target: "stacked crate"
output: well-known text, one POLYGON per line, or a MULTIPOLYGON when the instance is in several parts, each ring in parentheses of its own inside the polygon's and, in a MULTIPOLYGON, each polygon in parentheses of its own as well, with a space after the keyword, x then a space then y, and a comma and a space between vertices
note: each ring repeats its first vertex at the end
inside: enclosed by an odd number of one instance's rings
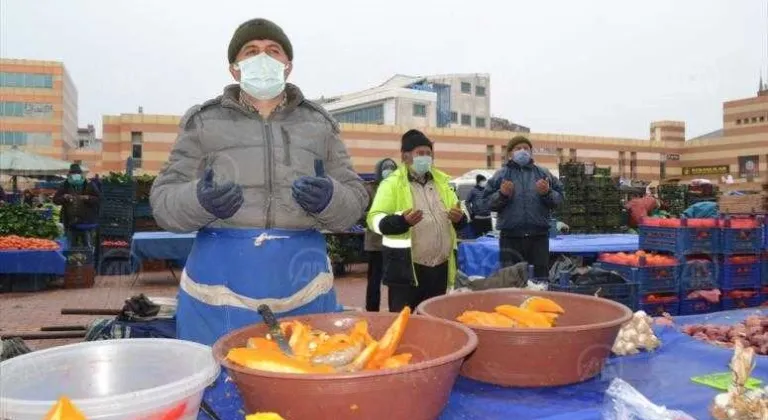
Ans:
POLYGON ((557 218, 569 226, 571 233, 609 233, 618 231, 622 222, 622 212, 619 189, 617 180, 610 177, 610 168, 599 168, 579 162, 570 162, 559 166, 560 176, 565 195, 565 201, 556 214, 557 218))
POLYGON ((664 184, 659 186, 658 191, 659 199, 668 205, 668 212, 679 217, 688 207, 688 185, 664 184))
POLYGON ((99 274, 113 275, 120 274, 126 274, 130 273, 131 255, 130 249, 134 227, 134 207, 135 187, 133 182, 121 184, 103 183, 101 193, 99 215, 99 226, 97 260, 97 267, 99 274))
POLYGON ((731 184, 724 186, 723 190, 724 194, 720 195, 717 200, 720 213, 726 214, 743 215, 767 214, 768 210, 768 184, 752 183, 742 183, 740 184, 731 184), (739 191, 740 195, 732 195, 726 194, 730 191, 739 191))
POLYGON ((720 274, 723 287, 723 309, 727 310, 759 306, 762 302, 762 266, 761 262, 763 241, 763 219, 752 216, 745 218, 735 218, 727 217, 721 221, 722 229, 722 250, 720 274))

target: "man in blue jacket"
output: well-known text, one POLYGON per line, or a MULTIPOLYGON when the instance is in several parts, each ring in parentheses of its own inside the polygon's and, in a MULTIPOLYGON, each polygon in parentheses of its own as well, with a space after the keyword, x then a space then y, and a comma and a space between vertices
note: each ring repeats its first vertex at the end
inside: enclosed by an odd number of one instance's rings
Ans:
POLYGON ((480 237, 492 230, 492 220, 491 213, 487 206, 484 196, 484 190, 487 184, 487 178, 483 175, 479 173, 476 177, 476 185, 470 192, 466 200, 466 205, 471 217, 471 225, 475 237, 480 237))
POLYGON ((549 266, 549 233, 551 212, 563 202, 563 189, 559 179, 553 176, 547 169, 535 164, 531 153, 532 145, 529 139, 523 136, 515 136, 507 145, 507 162, 503 168, 496 172, 486 187, 484 195, 488 202, 490 210, 498 213, 497 227, 500 231, 500 259, 502 268, 513 265, 519 261, 520 256, 525 261, 534 266, 534 274, 536 278, 547 277, 549 266))

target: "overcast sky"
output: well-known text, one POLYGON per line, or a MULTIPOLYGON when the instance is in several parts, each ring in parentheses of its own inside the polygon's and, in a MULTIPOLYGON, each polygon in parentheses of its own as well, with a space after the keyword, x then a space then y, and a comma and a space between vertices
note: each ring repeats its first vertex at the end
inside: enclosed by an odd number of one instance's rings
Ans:
POLYGON ((492 113, 541 132, 648 138, 650 120, 663 119, 685 120, 689 138, 722 127, 722 101, 753 96, 768 61, 766 0, 507 0, 438 1, 416 0, 361 1, 261 0, 0 0, 0 57, 63 61, 77 86, 80 125, 92 123, 100 127, 102 114, 134 113, 142 105, 145 113, 181 114, 192 105, 218 95, 231 78, 227 70, 226 47, 237 24, 252 17, 266 17, 282 25, 295 47, 295 69, 291 78, 309 98, 355 91, 378 85, 396 73, 415 75, 467 72, 490 73, 492 113))

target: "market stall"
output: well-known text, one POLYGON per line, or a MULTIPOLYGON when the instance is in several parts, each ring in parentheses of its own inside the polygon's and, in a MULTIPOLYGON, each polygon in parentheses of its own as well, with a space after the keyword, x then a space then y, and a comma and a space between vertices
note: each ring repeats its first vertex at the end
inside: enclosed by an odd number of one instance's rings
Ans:
MULTIPOLYGON (((662 343, 656 352, 611 358, 599 376, 587 382, 569 386, 552 388, 522 389, 507 388, 489 385, 460 377, 453 389, 449 402, 440 419, 494 419, 499 418, 569 420, 603 419, 602 411, 606 403, 605 392, 613 378, 622 378, 656 404, 683 411, 698 419, 710 418, 709 408, 719 391, 693 382, 690 378, 709 374, 726 372, 734 351, 699 341, 671 327, 656 327, 655 331, 662 343)), ((206 392, 205 399, 221 419, 236 418, 242 415, 242 404, 234 384, 223 372, 212 388, 206 392)), ((736 324, 752 314, 766 314, 758 310, 742 310, 704 315, 675 318, 676 325, 695 324, 736 324)), ((768 364, 765 357, 759 357, 752 377, 768 382, 768 364)), ((197 418, 208 420, 208 416, 202 414, 197 418)))
MULTIPOLYGON (((638 236, 625 234, 585 235, 575 235, 562 235, 550 239, 550 252, 554 254, 567 254, 583 256, 593 256, 603 252, 635 252, 638 248, 638 236)), ((485 237, 475 241, 466 241, 459 244, 459 269, 467 275, 488 276, 499 269, 499 243, 497 238, 485 237)))

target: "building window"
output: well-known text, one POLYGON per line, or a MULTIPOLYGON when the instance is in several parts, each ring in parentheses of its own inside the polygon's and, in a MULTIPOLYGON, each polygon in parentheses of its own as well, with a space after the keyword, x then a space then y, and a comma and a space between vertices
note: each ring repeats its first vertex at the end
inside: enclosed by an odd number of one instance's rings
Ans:
POLYGON ((463 114, 461 116, 461 125, 464 126, 471 126, 472 119, 471 115, 463 114))
POLYGON ((425 117, 427 114, 427 108, 425 104, 414 104, 413 107, 413 116, 421 117, 425 117))
POLYGON ((618 166, 619 176, 624 177, 625 175, 625 158, 626 160, 625 152, 621 151, 623 152, 619 152, 619 159, 618 166))
POLYGON ((757 123, 757 117, 752 117, 751 120, 752 123, 757 123))
POLYGON ((44 103, 5 102, 0 102, 0 116, 8 117, 31 118, 49 118, 53 117, 53 105, 44 103))
POLYGON ((485 97, 486 95, 486 87, 484 86, 476 86, 475 89, 475 95, 481 97, 485 97))
POLYGON ((637 179, 637 153, 635 152, 631 152, 630 157, 630 178, 634 180, 637 179))
POLYGON ((458 116, 457 112, 451 112, 451 123, 457 123, 458 121, 458 116))
POLYGON ((569 150, 569 160, 572 161, 576 161, 577 159, 577 150, 572 148, 570 149, 569 150))
POLYGON ((26 141, 27 145, 32 146, 52 146, 53 144, 52 133, 40 132, 26 133, 26 141))
POLYGON ((475 122, 475 126, 478 128, 485 128, 486 126, 486 119, 481 117, 476 117, 475 122))
POLYGON ((48 132, 16 132, 4 131, 0 133, 0 146, 52 146, 53 142, 52 137, 52 133, 48 132))
POLYGON ((661 154, 660 157, 660 180, 664 180, 666 177, 666 154, 661 154))
POLYGON ((760 116, 759 118, 759 122, 763 122, 765 121, 765 117, 764 116, 760 116))
POLYGON ((741 125, 742 121, 741 119, 738 119, 735 121, 736 125, 741 125))
POLYGON ((565 163, 564 149, 562 148, 557 148, 556 152, 557 154, 558 160, 558 164, 561 164, 565 163))
POLYGON ((492 145, 487 145, 486 150, 486 165, 488 169, 492 169, 494 167, 495 159, 495 153, 494 146, 492 145))
POLYGON ((365 124, 384 124, 384 110, 383 105, 375 105, 367 107, 353 110, 334 113, 331 115, 340 123, 365 124))
POLYGON ((25 88, 53 88, 53 76, 49 74, 21 73, 4 72, 0 72, 0 87, 25 88))
POLYGON ((471 94, 472 91, 471 86, 472 88, 471 83, 467 82, 461 82, 461 93, 470 94, 471 94))
POLYGON ((141 145, 143 142, 143 133, 141 132, 131 132, 131 144, 134 145, 141 145))
POLYGON ((503 165, 506 163, 507 159, 507 147, 508 146, 505 145, 501 146, 501 164, 503 165))

